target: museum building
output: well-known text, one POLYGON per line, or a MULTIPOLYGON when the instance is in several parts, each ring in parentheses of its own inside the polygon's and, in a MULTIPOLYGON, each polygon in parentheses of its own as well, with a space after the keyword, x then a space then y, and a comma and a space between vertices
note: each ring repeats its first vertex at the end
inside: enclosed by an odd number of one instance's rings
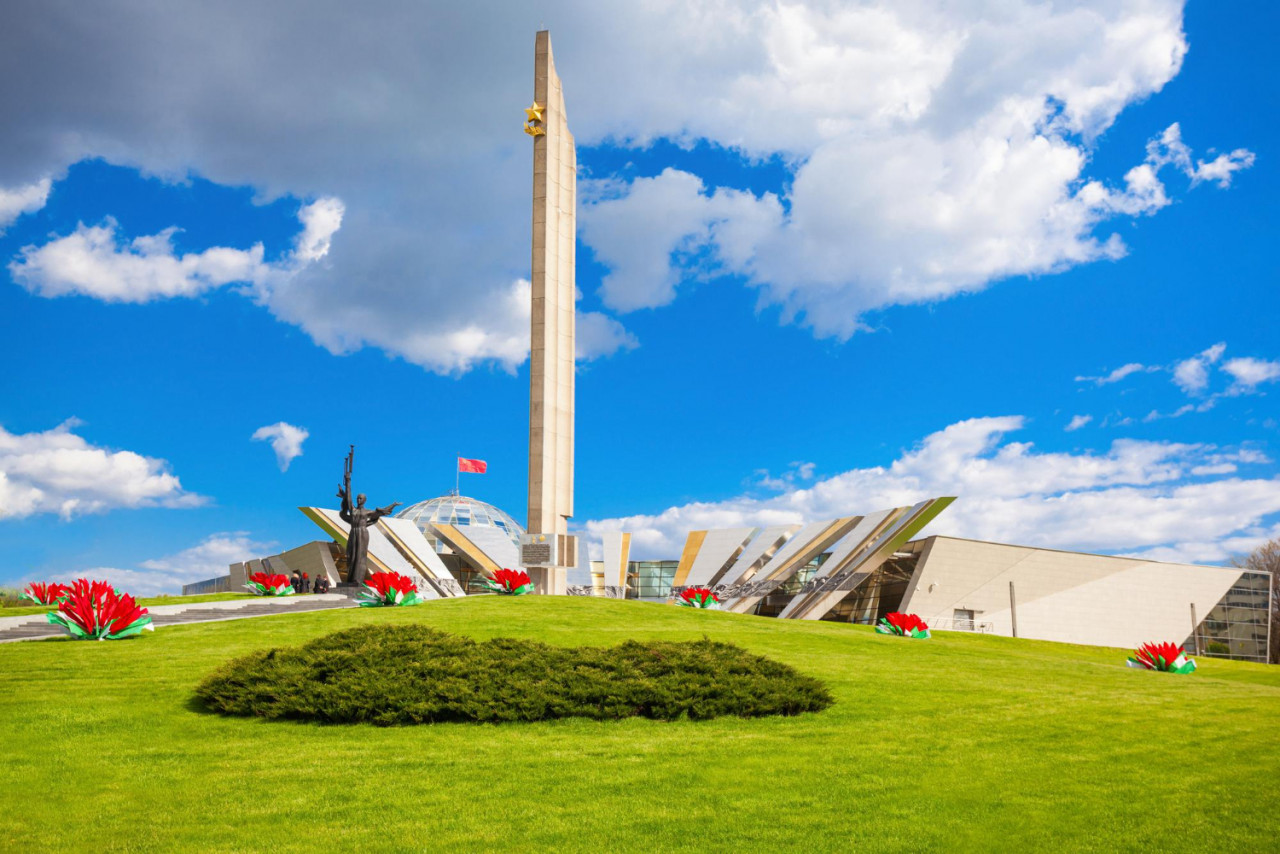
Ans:
MULTIPOLYGON (((612 531, 580 549, 578 565, 568 571, 566 594, 670 602, 684 587, 704 586, 716 591, 725 610, 768 617, 873 624, 889 612, 918 613, 932 628, 1091 645, 1133 647, 1153 639, 1178 639, 1195 654, 1265 662, 1269 631, 1269 574, 1229 567, 1192 565, 918 534, 952 499, 942 498, 904 507, 810 523, 689 532, 679 559, 630 560, 630 534, 612 531)), ((479 580, 500 568, 520 566, 521 525, 501 509, 472 497, 450 494, 411 505, 370 528, 369 557, 371 568, 398 572, 416 579, 423 599, 481 593, 479 580)), ((344 577, 346 525, 333 510, 305 506, 300 510, 329 536, 282 553, 232 564, 228 576, 184 587, 184 593, 243 589, 247 576, 259 571, 327 575, 334 584, 344 577)))

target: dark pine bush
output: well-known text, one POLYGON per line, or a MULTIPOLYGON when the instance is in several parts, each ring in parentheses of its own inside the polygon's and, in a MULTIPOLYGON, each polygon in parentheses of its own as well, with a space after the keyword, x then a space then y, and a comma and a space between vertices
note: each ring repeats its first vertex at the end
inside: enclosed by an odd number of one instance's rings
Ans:
POLYGON ((481 642, 422 626, 365 626, 337 632, 299 647, 258 652, 229 662, 202 682, 196 693, 209 709, 233 715, 395 725, 458 721, 489 722, 538 721, 570 716, 608 720, 636 716, 664 720, 799 714, 827 708, 833 701, 824 684, 785 665, 732 645, 705 640, 689 642, 628 642, 613 648, 561 648, 533 641, 502 638, 481 642))

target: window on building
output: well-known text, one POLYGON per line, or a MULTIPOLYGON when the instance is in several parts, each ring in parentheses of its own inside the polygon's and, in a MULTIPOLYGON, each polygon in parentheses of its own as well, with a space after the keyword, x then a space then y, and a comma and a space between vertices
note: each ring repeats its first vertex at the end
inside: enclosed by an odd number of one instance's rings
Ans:
POLYGON ((669 597, 679 561, 670 560, 668 561, 631 561, 628 565, 628 585, 627 598, 652 599, 660 599, 669 597))
POLYGON ((1196 628, 1195 635, 1184 642, 1184 648, 1193 651, 1198 647, 1200 655, 1265 662, 1267 658, 1269 577, 1263 573, 1251 573, 1245 572, 1196 628))

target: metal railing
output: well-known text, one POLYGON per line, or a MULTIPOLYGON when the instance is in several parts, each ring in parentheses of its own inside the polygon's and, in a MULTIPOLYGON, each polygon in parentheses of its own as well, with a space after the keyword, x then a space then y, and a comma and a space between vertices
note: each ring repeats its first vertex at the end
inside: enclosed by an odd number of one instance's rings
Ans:
POLYGON ((994 623, 968 619, 940 618, 929 621, 930 628, 945 631, 959 631, 977 633, 994 633, 994 623))

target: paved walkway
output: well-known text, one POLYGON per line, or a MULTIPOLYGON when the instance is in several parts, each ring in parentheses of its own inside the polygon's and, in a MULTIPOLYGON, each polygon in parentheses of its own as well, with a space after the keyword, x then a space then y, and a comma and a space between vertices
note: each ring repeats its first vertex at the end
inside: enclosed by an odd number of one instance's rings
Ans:
MULTIPOLYGON (((154 606, 147 606, 156 628, 179 624, 232 620, 262 616, 339 608, 356 607, 355 601, 348 596, 332 593, 268 598, 251 598, 235 600, 154 606)), ((0 618, 0 643, 65 636, 65 631, 59 626, 49 623, 44 613, 32 615, 0 618)))

